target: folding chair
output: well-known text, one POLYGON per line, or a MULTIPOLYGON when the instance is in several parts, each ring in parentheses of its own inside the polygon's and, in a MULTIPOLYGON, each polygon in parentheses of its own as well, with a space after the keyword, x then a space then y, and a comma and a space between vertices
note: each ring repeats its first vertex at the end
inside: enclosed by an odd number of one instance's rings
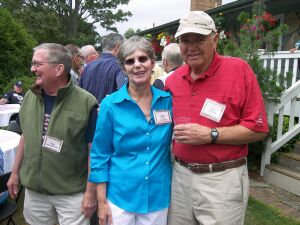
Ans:
POLYGON ((10 131, 17 133, 21 135, 22 133, 21 127, 20 126, 17 122, 16 120, 11 120, 13 121, 10 121, 8 125, 7 130, 10 131))
MULTIPOLYGON (((20 194, 22 190, 22 185, 19 190, 19 192, 15 201, 10 200, 8 199, 3 203, 0 206, 0 222, 4 221, 7 219, 8 219, 6 225, 8 225, 11 223, 14 225, 16 225, 12 217, 15 212, 16 212, 17 208, 17 202, 20 196, 20 194)), ((0 193, 1 193, 8 190, 7 185, 8 180, 11 174, 11 172, 3 175, 0 175, 0 193)))

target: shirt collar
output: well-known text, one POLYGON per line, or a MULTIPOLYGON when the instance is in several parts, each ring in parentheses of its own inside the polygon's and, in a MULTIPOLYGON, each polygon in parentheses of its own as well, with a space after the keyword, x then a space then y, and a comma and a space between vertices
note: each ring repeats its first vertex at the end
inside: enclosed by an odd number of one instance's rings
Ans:
MULTIPOLYGON (((66 85, 66 86, 59 88, 57 95, 58 98, 56 99, 59 99, 68 94, 68 93, 75 85, 72 80, 71 78, 70 78, 67 84, 66 85)), ((38 85, 36 85, 35 83, 31 86, 30 90, 36 95, 40 98, 42 98, 42 87, 38 85)))
POLYGON ((100 57, 103 58, 116 58, 114 55, 108 52, 103 52, 105 53, 102 53, 100 57))
MULTIPOLYGON (((125 86, 124 84, 123 86, 119 91, 115 92, 114 97, 112 101, 114 103, 119 103, 126 100, 130 101, 134 101, 130 95, 129 96, 128 89, 128 82, 125 86)), ((153 95, 152 104, 156 102, 157 99, 170 96, 170 93, 168 92, 162 91, 158 89, 151 86, 151 90, 153 95)))

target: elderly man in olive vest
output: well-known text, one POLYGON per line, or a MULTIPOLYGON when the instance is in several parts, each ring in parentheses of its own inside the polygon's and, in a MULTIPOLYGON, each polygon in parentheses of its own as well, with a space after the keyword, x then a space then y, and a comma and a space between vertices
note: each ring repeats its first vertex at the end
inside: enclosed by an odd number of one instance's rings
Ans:
POLYGON ((36 75, 36 82, 27 93, 20 110, 20 123, 23 133, 20 140, 15 162, 8 185, 11 197, 15 197, 18 191, 19 177, 25 189, 24 216, 28 224, 54 225, 58 221, 60 225, 88 225, 90 216, 94 213, 96 204, 95 189, 93 185, 87 182, 88 168, 89 147, 93 137, 95 122, 97 115, 97 101, 92 95, 75 85, 70 78, 70 72, 72 65, 72 56, 66 48, 59 44, 47 43, 35 47, 30 70, 36 75))

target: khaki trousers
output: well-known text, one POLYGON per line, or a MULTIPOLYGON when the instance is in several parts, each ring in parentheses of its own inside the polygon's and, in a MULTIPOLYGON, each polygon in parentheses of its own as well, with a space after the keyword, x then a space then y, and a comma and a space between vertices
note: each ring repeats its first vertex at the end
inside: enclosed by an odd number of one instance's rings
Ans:
POLYGON ((247 166, 245 165, 239 167, 218 172, 208 173, 194 173, 187 168, 182 166, 175 162, 174 164, 172 181, 171 204, 169 210, 168 221, 168 225, 243 225, 249 196, 249 180, 247 166))
POLYGON ((90 225, 90 220, 84 216, 84 215, 81 211, 81 206, 83 197, 83 193, 74 194, 70 195, 50 195, 40 194, 25 188, 24 211, 24 217, 27 223, 31 225, 53 225, 58 223, 58 221, 60 225, 90 225))

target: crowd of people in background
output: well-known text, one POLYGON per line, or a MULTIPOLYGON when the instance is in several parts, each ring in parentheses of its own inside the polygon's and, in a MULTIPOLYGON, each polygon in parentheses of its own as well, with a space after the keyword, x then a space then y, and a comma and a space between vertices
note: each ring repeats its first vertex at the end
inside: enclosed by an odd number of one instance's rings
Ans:
POLYGON ((243 224, 248 200, 249 184, 247 165, 248 143, 263 139, 268 131, 267 119, 261 94, 255 75, 249 65, 241 59, 224 57, 215 52, 219 36, 212 18, 203 11, 192 11, 182 18, 175 36, 180 42, 167 45, 162 51, 162 66, 156 65, 156 57, 150 41, 142 37, 134 36, 128 39, 117 33, 112 33, 102 37, 103 52, 99 53, 91 44, 81 47, 71 44, 64 46, 52 43, 44 43, 34 48, 30 71, 36 75, 36 82, 23 97, 21 81, 16 81, 13 91, 9 92, 0 100, 1 104, 10 103, 22 103, 19 114, 22 133, 8 187, 11 197, 17 197, 20 183, 25 187, 24 216, 27 223, 49 225, 86 225, 90 224, 111 225, 207 225, 232 225, 243 224), (174 156, 173 165, 171 159, 171 151, 174 156))

